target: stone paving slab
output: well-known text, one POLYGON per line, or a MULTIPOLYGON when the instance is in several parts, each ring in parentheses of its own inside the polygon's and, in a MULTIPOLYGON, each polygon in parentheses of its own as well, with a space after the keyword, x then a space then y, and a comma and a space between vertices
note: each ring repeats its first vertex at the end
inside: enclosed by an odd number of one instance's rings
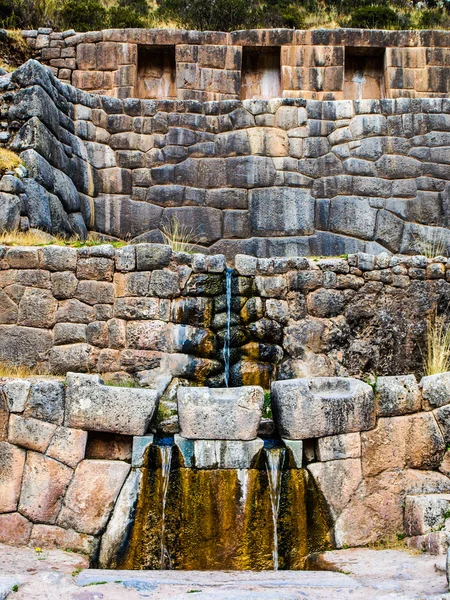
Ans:
POLYGON ((225 586, 230 589, 234 587, 251 584, 264 588, 292 587, 307 588, 313 587, 322 588, 336 587, 343 588, 357 588, 361 585, 354 579, 345 574, 328 571, 229 571, 225 572, 193 571, 144 571, 122 570, 102 570, 90 569, 82 571, 77 577, 76 582, 79 586, 91 585, 100 582, 139 582, 157 585, 195 585, 199 587, 218 587, 225 586))
POLYGON ((0 576, 0 600, 5 600, 12 591, 14 586, 19 586, 22 582, 20 578, 14 577, 10 577, 0 576))
POLYGON ((86 558, 76 553, 44 549, 38 553, 32 548, 18 548, 0 544, 0 583, 6 579, 16 582, 20 583, 18 591, 9 593, 8 600, 140 600, 144 598, 151 600, 381 600, 450 600, 445 574, 445 557, 416 554, 403 550, 376 550, 361 548, 328 552, 319 556, 313 566, 323 571, 235 572, 149 571, 118 571, 88 570, 86 558))

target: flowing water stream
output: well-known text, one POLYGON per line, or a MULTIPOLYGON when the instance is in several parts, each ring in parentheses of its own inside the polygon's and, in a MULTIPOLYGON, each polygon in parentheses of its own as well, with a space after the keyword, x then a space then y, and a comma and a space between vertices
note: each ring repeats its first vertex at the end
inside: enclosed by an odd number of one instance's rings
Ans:
POLYGON ((230 358, 231 332, 231 310, 232 288, 232 269, 227 266, 226 273, 226 307, 227 317, 223 348, 224 370, 224 379, 225 387, 229 387, 230 358))
POLYGON ((268 475, 273 524, 273 566, 274 570, 278 570, 278 516, 280 504, 282 470, 285 453, 285 447, 273 447, 265 449, 265 457, 267 473, 268 475))
POLYGON ((160 445, 159 449, 161 460, 161 476, 162 498, 161 529, 161 538, 160 557, 161 569, 171 568, 171 560, 165 544, 166 522, 166 511, 167 495, 169 484, 172 453, 172 445, 160 445))

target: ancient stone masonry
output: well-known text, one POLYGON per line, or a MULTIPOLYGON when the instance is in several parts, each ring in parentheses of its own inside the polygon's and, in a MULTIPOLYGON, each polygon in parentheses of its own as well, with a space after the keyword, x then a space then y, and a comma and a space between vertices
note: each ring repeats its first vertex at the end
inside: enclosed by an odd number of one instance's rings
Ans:
MULTIPOLYGON (((409 545, 439 554, 449 545, 448 510, 450 502, 448 401, 450 396, 449 373, 424 377, 419 384, 413 375, 378 378, 374 387, 350 378, 317 378, 274 382, 271 392, 275 423, 282 435, 289 455, 289 471, 313 480, 329 509, 329 530, 324 533, 332 545, 339 547, 363 545, 391 535, 407 535, 409 545)), ((0 381, 0 542, 62 548, 85 552, 104 567, 120 565, 120 551, 133 529, 136 506, 148 485, 148 458, 155 439, 148 433, 159 395, 153 390, 103 386, 96 375, 68 373, 65 382, 54 378, 4 379, 0 381)), ((179 408, 184 437, 175 435, 173 456, 181 472, 215 472, 230 481, 239 469, 249 470, 247 482, 257 485, 257 465, 264 443, 256 434, 262 411, 262 388, 227 389, 227 403, 231 417, 248 408, 247 426, 219 411, 212 412, 203 399, 216 391, 198 387, 178 389, 179 408), (220 424, 222 440, 200 439, 206 422, 220 424)), ((239 479, 234 495, 224 500, 235 504, 240 495, 245 502, 245 480, 239 479)), ((296 504, 297 520, 301 526, 303 517, 296 504)))
MULTIPOLYGON (((0 248, 0 360, 63 374, 68 371, 97 372, 125 380, 135 379, 162 392, 180 378, 215 387, 223 385, 223 350, 227 319, 224 257, 172 252, 168 245, 140 244, 116 248, 106 244, 78 249, 58 246, 0 248)), ((263 259, 238 254, 232 275, 230 385, 259 385, 269 390, 271 381, 295 377, 380 374, 391 375, 399 372, 421 371, 428 317, 435 312, 446 315, 450 298, 450 262, 444 258, 393 256, 383 253, 377 256, 362 254, 332 259, 283 258, 263 259)))
POLYGON ((450 35, 445 31, 378 31, 350 29, 305 31, 282 29, 224 32, 203 32, 165 29, 159 30, 134 29, 97 31, 78 34, 72 30, 60 33, 43 28, 37 31, 23 31, 22 35, 44 63, 50 66, 57 77, 81 89, 122 98, 130 97, 208 101, 230 99, 282 97, 327 100, 415 97, 442 97, 448 95, 450 69, 448 62, 450 35))
POLYGON ((61 82, 48 70, 32 60, 12 74, 0 78, 5 131, 1 134, 5 144, 20 153, 29 174, 22 180, 7 175, 1 182, 0 229, 31 226, 66 235, 74 232, 84 238, 88 229, 116 238, 163 242, 161 230, 177 221, 191 232, 205 252, 221 252, 231 259, 238 253, 266 256, 301 255, 337 255, 351 251, 421 253, 423 246, 439 236, 444 248, 450 244, 448 227, 450 119, 450 98, 321 101, 289 98, 284 99, 205 102, 173 100, 123 99, 88 94, 61 82))

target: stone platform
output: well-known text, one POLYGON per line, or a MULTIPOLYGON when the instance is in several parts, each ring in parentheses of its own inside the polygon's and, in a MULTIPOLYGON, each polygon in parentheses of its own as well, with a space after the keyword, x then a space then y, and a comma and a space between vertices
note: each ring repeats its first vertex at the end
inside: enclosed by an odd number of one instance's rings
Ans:
POLYGON ((432 600, 450 600, 446 583, 444 558, 395 550, 352 549, 329 552, 320 556, 317 563, 328 569, 334 569, 341 572, 321 571, 235 572, 155 571, 86 570, 87 561, 82 555, 55 550, 37 552, 30 548, 15 548, 0 543, 0 598, 6 598, 6 584, 19 584, 18 592, 12 592, 7 599, 24 600, 137 600, 144 598, 155 600, 189 600, 193 598, 204 600, 297 600, 305 598, 312 600, 339 599, 347 600, 386 599, 409 600, 416 598, 432 600))

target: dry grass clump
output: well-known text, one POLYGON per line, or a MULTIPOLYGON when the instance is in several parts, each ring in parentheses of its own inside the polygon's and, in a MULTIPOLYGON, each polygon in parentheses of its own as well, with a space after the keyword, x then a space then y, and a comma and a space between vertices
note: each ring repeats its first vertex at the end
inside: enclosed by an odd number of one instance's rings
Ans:
MULTIPOLYGON (((0 233, 0 245, 9 246, 38 246, 47 245, 50 243, 58 243, 59 239, 52 236, 47 233, 37 229, 31 229, 27 231, 14 230, 10 231, 4 231, 0 233)), ((61 243, 65 241, 61 239, 61 243)))
POLYGON ((75 236, 70 238, 66 238, 48 233, 38 229, 32 228, 26 231, 14 230, 0 232, 0 245, 7 246, 40 246, 55 245, 73 247, 96 246, 108 243, 116 248, 125 245, 125 242, 120 241, 106 242, 95 237, 95 234, 89 235, 87 240, 82 240, 75 236))
POLYGON ((429 258, 433 258, 437 256, 448 256, 449 242, 447 230, 443 230, 439 228, 433 228, 429 234, 425 237, 417 238, 415 245, 415 248, 417 252, 429 258))
POLYGON ((0 174, 7 172, 5 171, 13 170, 21 164, 21 160, 19 156, 13 152, 6 149, 0 148, 0 174))
POLYGON ((450 371, 450 328, 442 316, 438 316, 434 314, 428 318, 427 325, 427 337, 426 350, 423 357, 424 375, 431 375, 450 371))
POLYGON ((192 253, 195 251, 197 238, 195 231, 190 227, 183 224, 176 218, 172 218, 171 220, 161 226, 161 230, 165 243, 171 247, 173 251, 178 252, 192 253))
POLYGON ((0 361, 0 378, 27 378, 45 375, 48 375, 48 371, 42 368, 34 367, 29 367, 22 365, 17 365, 6 362, 0 361))

